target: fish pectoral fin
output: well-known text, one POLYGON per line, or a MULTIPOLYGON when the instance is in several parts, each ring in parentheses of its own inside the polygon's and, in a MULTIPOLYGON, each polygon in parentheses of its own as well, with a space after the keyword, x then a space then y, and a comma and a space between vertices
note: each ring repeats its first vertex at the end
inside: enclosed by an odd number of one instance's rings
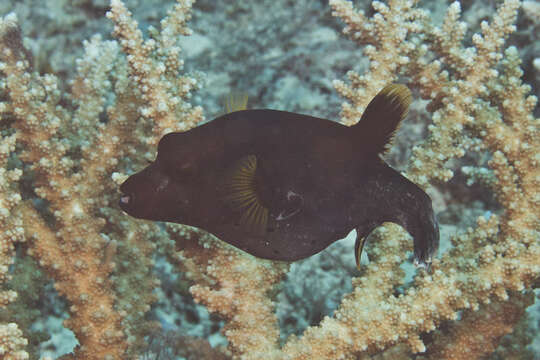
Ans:
POLYGON ((360 264, 361 256, 367 237, 361 235, 359 231, 357 229, 357 233, 355 245, 355 254, 356 266, 359 271, 360 269, 360 264))
POLYGON ((242 157, 226 169, 224 179, 220 192, 222 201, 226 203, 231 210, 239 214, 238 224, 248 231, 258 233, 262 233, 267 227, 269 212, 267 207, 262 204, 258 191, 256 182, 257 158, 255 155, 247 155, 242 157))

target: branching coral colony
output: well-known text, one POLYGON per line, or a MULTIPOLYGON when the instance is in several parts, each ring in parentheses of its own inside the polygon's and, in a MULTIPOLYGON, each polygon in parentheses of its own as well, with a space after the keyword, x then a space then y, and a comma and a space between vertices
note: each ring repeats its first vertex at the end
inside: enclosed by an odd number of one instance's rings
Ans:
MULTIPOLYGON (((473 35, 471 48, 462 46, 466 25, 460 22, 460 4, 452 3, 440 28, 430 24, 426 11, 416 7, 416 1, 398 0, 372 3, 375 14, 369 18, 346 0, 329 0, 334 14, 347 24, 343 32, 363 47, 371 66, 365 74, 349 73, 347 81, 335 81, 336 90, 347 100, 342 107, 342 122, 355 123, 369 101, 379 89, 403 75, 428 103, 432 118, 427 139, 415 147, 405 175, 428 191, 433 181, 446 182, 454 175, 447 162, 476 150, 492 154, 486 168, 467 168, 469 175, 479 175, 490 185, 503 209, 499 214, 477 218, 477 225, 452 238, 453 247, 432 264, 432 274, 420 272, 404 293, 395 296, 394 289, 404 283, 401 266, 411 242, 400 227, 386 224, 369 246, 370 263, 362 277, 353 279, 353 291, 344 297, 333 317, 325 317, 318 326, 308 328, 301 338, 292 337, 280 348, 278 322, 268 293, 288 270, 287 264, 255 259, 199 231, 168 224, 166 234, 152 223, 132 220, 116 209, 116 184, 140 165, 134 161, 144 154, 151 159, 157 141, 166 132, 191 128, 202 120, 202 110, 187 103, 197 81, 181 73, 182 63, 176 37, 187 34, 192 0, 179 0, 147 41, 121 0, 112 0, 108 17, 114 22, 117 41, 104 41, 97 35, 85 43, 85 56, 77 64, 78 75, 69 94, 60 93, 55 75, 40 75, 32 71, 28 51, 23 48, 16 16, 11 13, 0 20, 0 110, 3 131, 0 152, 1 208, 0 281, 8 281, 16 243, 25 242, 27 256, 33 257, 54 281, 56 290, 68 300, 70 317, 64 324, 76 334, 79 344, 66 359, 134 359, 153 325, 143 319, 154 299, 152 289, 160 284, 150 273, 156 243, 175 254, 179 266, 195 283, 190 290, 196 300, 227 320, 222 332, 229 339, 229 353, 236 359, 352 359, 384 350, 403 355, 425 351, 425 358, 474 359, 493 351, 501 337, 510 332, 531 300, 531 290, 540 275, 539 215, 539 120, 531 115, 538 99, 529 95, 530 87, 521 83, 520 59, 515 48, 503 48, 505 38, 513 32, 520 1, 504 0, 490 22, 482 22, 482 33, 473 35), (426 345, 419 336, 427 331, 436 333, 426 345), (23 177, 30 181, 35 195, 20 185, 23 177), (45 207, 30 199, 37 197, 48 201, 45 207), (447 332, 437 329, 444 322, 447 332)), ((0 324, 0 354, 3 359, 28 359, 27 330, 14 323, 0 324)), ((0 307, 6 307, 18 297, 12 289, 0 292, 0 307)))

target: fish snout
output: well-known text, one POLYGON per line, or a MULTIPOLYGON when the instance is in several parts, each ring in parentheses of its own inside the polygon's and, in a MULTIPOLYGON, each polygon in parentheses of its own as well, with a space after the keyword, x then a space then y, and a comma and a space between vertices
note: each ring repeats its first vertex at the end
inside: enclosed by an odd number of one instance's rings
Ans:
POLYGON ((151 165, 143 170, 129 177, 125 182, 121 184, 119 189, 121 194, 119 200, 119 207, 129 215, 139 218, 151 219, 157 216, 157 212, 159 212, 159 205, 163 200, 166 195, 166 190, 170 181, 169 177, 164 175, 151 165))
POLYGON ((134 181, 132 176, 125 181, 121 185, 119 189, 121 194, 119 201, 119 207, 125 212, 130 215, 134 216, 134 208, 136 204, 136 200, 135 187, 132 185, 134 181))

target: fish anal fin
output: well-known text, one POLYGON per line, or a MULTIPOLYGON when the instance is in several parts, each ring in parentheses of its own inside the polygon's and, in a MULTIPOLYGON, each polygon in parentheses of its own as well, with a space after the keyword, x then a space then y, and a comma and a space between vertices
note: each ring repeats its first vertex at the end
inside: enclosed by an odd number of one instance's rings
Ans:
POLYGON ((359 122, 352 127, 364 142, 369 142, 365 146, 369 151, 378 154, 384 154, 390 147, 394 136, 401 122, 407 115, 410 104, 412 101, 412 96, 408 87, 402 84, 391 84, 384 87, 371 101, 366 108, 359 122))
POLYGON ((355 254, 356 266, 359 271, 360 269, 360 264, 361 256, 367 237, 364 237, 358 234, 358 231, 355 243, 355 254))
POLYGON ((368 237, 370 234, 380 223, 376 221, 367 221, 367 222, 357 225, 355 229, 356 231, 355 254, 356 263, 357 269, 360 269, 360 265, 361 255, 368 237))

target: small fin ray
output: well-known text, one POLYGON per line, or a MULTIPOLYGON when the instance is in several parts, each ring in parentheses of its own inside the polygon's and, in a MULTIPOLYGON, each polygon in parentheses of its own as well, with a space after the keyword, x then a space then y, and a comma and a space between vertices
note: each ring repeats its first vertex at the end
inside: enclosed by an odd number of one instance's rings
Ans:
POLYGON ((244 92, 232 92, 225 96, 223 100, 224 106, 226 113, 230 113, 233 112, 247 109, 248 98, 248 94, 244 92))
POLYGON ((226 172, 224 182, 222 188, 222 200, 229 205, 232 210, 240 214, 239 220, 239 224, 248 231, 258 233, 263 233, 267 226, 269 213, 268 209, 261 203, 256 187, 255 177, 257 166, 257 159, 255 155, 247 155, 235 162, 226 172))

